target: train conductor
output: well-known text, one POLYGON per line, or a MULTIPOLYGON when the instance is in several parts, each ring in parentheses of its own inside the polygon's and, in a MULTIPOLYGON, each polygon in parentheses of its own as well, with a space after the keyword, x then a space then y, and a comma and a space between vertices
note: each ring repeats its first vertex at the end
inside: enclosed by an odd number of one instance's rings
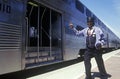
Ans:
POLYGON ((104 43, 103 36, 104 36, 102 30, 98 27, 95 26, 94 22, 94 18, 92 17, 87 17, 87 26, 89 27, 82 29, 84 30, 78 31, 71 22, 69 25, 70 27, 77 35, 84 35, 86 38, 86 49, 87 49, 84 54, 84 61, 85 67, 86 79, 92 79, 91 72, 91 63, 90 61, 92 56, 94 56, 97 63, 98 68, 101 76, 104 77, 108 76, 108 74, 106 72, 103 59, 102 56, 102 52, 101 54, 100 50, 102 46, 105 42, 104 43))

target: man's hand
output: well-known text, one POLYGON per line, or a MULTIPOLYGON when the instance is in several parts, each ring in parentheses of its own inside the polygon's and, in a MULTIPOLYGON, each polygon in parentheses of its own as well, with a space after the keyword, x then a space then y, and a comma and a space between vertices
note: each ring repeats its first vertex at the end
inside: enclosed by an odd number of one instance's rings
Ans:
POLYGON ((74 28, 73 24, 71 23, 69 23, 69 26, 71 29, 74 28))
POLYGON ((96 49, 99 50, 102 48, 102 45, 99 43, 96 44, 96 49))

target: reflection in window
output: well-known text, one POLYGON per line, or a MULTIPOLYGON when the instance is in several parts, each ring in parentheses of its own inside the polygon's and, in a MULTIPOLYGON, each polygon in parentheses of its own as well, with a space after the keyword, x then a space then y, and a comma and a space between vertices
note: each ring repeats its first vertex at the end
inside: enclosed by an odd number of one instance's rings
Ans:
POLYGON ((86 7, 86 16, 91 16, 91 14, 90 9, 89 11, 86 7))
POLYGON ((76 7, 80 12, 84 13, 84 7, 82 3, 81 4, 79 0, 76 0, 76 7))
POLYGON ((37 37, 37 29, 34 28, 36 27, 30 27, 29 30, 29 36, 32 37, 37 37))

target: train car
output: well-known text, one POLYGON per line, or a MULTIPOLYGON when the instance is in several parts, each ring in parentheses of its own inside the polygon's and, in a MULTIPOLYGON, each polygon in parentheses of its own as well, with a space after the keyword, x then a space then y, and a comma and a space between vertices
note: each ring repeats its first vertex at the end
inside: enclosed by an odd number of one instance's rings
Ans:
POLYGON ((80 37, 75 35, 75 34, 69 27, 69 23, 71 22, 75 25, 78 30, 81 30, 87 27, 86 22, 86 17, 89 16, 93 16, 95 19, 95 25, 99 26, 104 32, 106 41, 107 44, 103 47, 106 48, 116 48, 120 47, 120 40, 103 22, 92 12, 84 5, 78 0, 0 0, 0 74, 3 74, 12 72, 26 69, 35 67, 42 66, 54 63, 57 63, 69 60, 75 59, 77 58, 79 49, 85 49, 85 44, 84 37, 80 37))

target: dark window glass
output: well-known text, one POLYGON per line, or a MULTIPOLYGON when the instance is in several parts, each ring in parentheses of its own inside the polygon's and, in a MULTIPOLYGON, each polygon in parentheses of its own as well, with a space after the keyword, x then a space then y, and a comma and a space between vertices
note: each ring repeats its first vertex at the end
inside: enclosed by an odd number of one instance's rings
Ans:
POLYGON ((86 16, 91 16, 91 14, 90 10, 86 9, 86 16))
POLYGON ((93 16, 95 23, 97 23, 97 19, 95 15, 93 15, 93 16))
POLYGON ((11 13, 11 6, 7 5, 6 7, 6 11, 7 13, 11 13))
POLYGON ((99 19, 98 21, 98 25, 101 25, 101 21, 99 19))
POLYGON ((0 4, 0 12, 1 10, 1 2, 0 4))
POLYGON ((84 13, 84 7, 82 3, 81 4, 79 0, 76 0, 76 7, 80 12, 84 13))

